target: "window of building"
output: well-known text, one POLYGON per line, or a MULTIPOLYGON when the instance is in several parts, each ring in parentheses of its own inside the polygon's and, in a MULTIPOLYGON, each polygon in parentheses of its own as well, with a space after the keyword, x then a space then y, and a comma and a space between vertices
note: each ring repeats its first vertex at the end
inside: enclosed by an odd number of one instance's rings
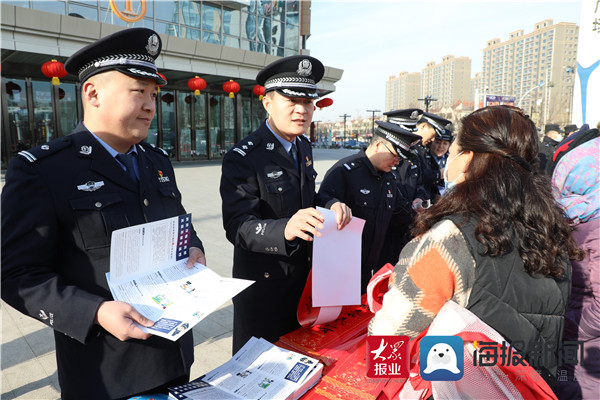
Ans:
POLYGON ((74 3, 75 2, 68 2, 68 15, 78 17, 85 18, 83 19, 94 21, 98 21, 98 8, 74 3))
POLYGON ((33 9, 52 13, 57 14, 65 15, 66 9, 65 10, 66 5, 64 2, 54 1, 44 1, 36 0, 32 2, 33 9))

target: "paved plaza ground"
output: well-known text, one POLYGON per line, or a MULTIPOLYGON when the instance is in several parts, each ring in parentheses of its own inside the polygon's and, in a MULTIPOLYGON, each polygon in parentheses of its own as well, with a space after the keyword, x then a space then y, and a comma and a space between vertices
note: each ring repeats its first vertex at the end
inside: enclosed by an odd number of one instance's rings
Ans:
MULTIPOLYGON (((36 400, 59 399, 60 395, 56 366, 53 331, 45 325, 16 311, 2 301, 0 311, 2 315, 2 329, 1 362, 2 376, 0 398, 4 400, 19 399, 36 400)), ((233 246, 227 241, 222 224, 219 185, 221 170, 220 160, 189 163, 174 163, 178 186, 183 196, 183 202, 187 211, 192 213, 194 226, 203 242, 206 251, 208 267, 223 276, 231 277, 233 246)), ((231 301, 227 303, 196 325, 193 329, 195 346, 195 362, 190 372, 193 380, 228 360, 231 355, 232 325, 233 309, 231 301)), ((315 167, 318 173, 317 185, 321 182, 327 170, 339 159, 356 152, 356 150, 336 149, 314 149, 315 167)))

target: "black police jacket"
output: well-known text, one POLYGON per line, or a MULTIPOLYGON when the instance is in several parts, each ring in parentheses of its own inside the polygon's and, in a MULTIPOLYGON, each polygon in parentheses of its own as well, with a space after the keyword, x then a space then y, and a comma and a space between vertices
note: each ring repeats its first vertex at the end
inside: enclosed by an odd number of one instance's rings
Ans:
POLYGON ((308 242, 297 239, 292 243, 285 240, 284 231, 289 218, 300 209, 317 206, 329 208, 336 200, 329 197, 315 195, 315 180, 317 173, 314 168, 311 145, 303 135, 297 138, 298 155, 300 167, 299 171, 279 141, 263 122, 259 128, 228 151, 223 159, 220 189, 222 204, 223 225, 228 239, 234 246, 233 277, 252 280, 256 282, 234 298, 234 314, 233 347, 235 353, 251 336, 262 337, 270 341, 276 341, 281 336, 299 327, 296 315, 298 303, 310 269, 310 251, 308 242))
MULTIPOLYGON (((130 340, 122 342, 94 323, 95 314, 101 302, 112 299, 105 275, 109 270, 111 234, 116 229, 185 214, 169 158, 159 150, 145 143, 136 144, 140 169, 140 184, 139 188, 116 161, 81 123, 71 135, 21 153, 10 162, 2 195, 2 299, 21 312, 39 320, 54 329, 59 382, 64 399, 108 399, 128 396, 154 388, 189 373, 193 358, 193 341, 191 331, 175 342, 154 336, 146 340, 130 340)), ((202 244, 193 231, 191 245, 202 249, 202 244)))
POLYGON ((426 199, 430 199, 433 200, 439 193, 437 186, 441 178, 441 170, 433 158, 428 147, 419 144, 415 147, 418 154, 418 163, 421 170, 422 183, 426 193, 426 199))
POLYGON ((395 247, 394 241, 398 240, 396 233, 402 233, 407 232, 414 213, 411 207, 412 199, 407 199, 400 188, 401 183, 395 174, 376 171, 363 149, 357 153, 340 160, 330 168, 320 186, 319 193, 337 198, 351 207, 353 216, 366 220, 362 235, 361 288, 363 294, 373 273, 377 271, 387 262, 394 263, 398 260, 390 250, 395 247), (401 232, 390 232, 390 222, 393 216, 405 222, 405 226, 399 227, 401 232))

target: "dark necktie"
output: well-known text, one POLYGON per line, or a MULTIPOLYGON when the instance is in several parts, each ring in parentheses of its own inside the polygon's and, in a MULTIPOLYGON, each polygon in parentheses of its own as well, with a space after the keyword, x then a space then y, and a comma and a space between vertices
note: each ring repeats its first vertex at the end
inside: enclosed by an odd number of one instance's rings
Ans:
POLYGON ((298 159, 297 147, 296 147, 295 143, 292 143, 292 147, 290 149, 289 154, 292 159, 297 170, 299 170, 298 159))
POLYGON ((140 182, 135 172, 134 166, 134 162, 133 158, 135 157, 134 153, 128 153, 126 154, 119 154, 116 156, 117 160, 121 162, 126 168, 126 172, 131 179, 136 183, 140 182))

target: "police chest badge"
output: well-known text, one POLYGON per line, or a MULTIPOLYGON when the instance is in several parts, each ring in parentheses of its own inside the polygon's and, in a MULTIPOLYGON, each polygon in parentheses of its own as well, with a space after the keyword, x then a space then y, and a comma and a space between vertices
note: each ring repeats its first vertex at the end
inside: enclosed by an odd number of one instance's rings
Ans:
POLYGON ((360 189, 360 192, 365 195, 369 194, 370 192, 370 190, 366 189, 360 189))
POLYGON ((97 182, 91 181, 89 181, 84 184, 80 185, 77 186, 77 189, 81 191, 86 191, 90 192, 95 191, 99 189, 103 186, 104 186, 104 182, 102 181, 97 182))
POLYGON ((272 179, 276 179, 282 176, 283 172, 281 171, 274 171, 269 173, 268 172, 267 177, 268 177, 272 179))

